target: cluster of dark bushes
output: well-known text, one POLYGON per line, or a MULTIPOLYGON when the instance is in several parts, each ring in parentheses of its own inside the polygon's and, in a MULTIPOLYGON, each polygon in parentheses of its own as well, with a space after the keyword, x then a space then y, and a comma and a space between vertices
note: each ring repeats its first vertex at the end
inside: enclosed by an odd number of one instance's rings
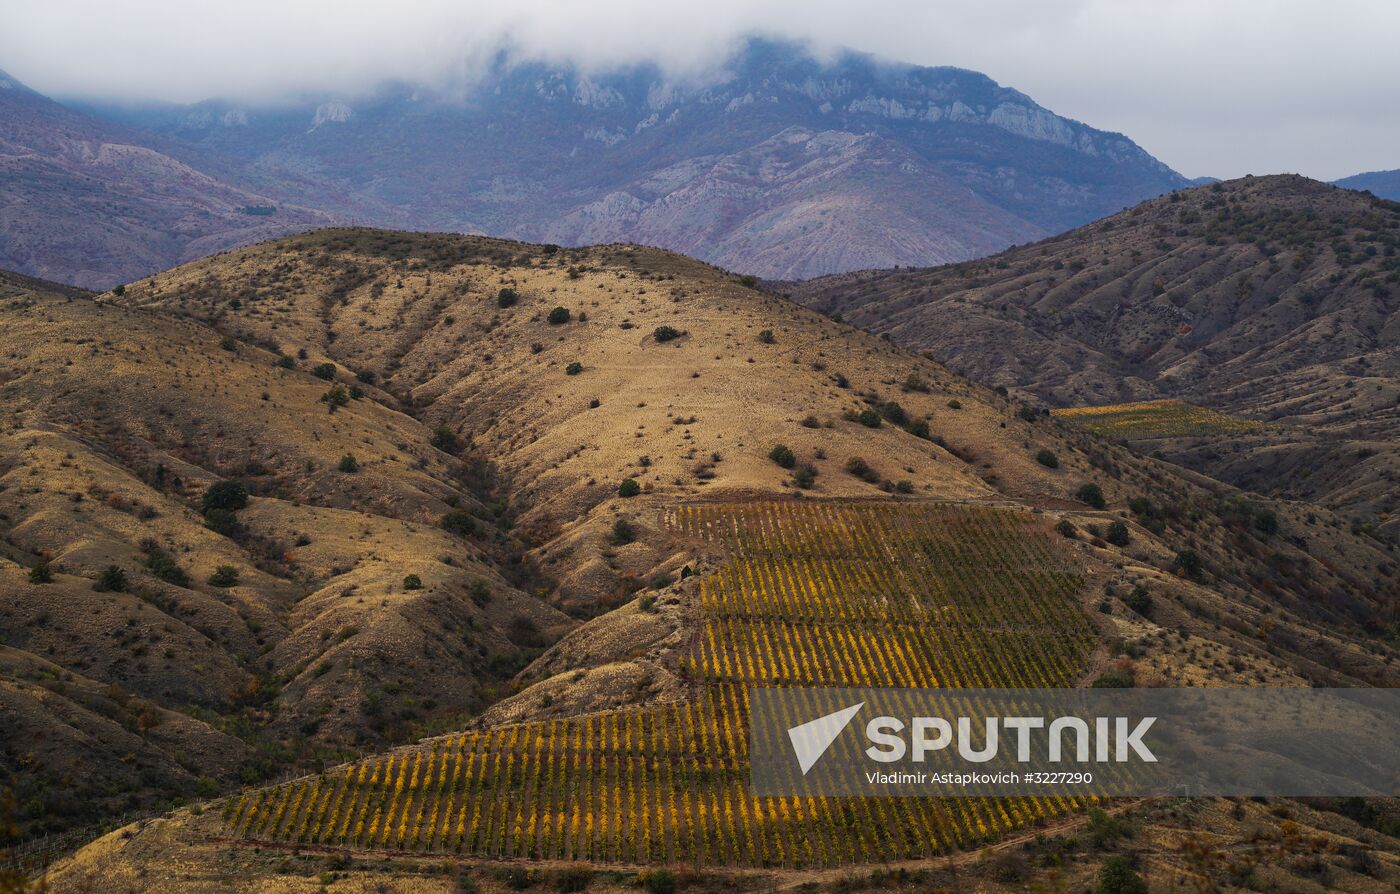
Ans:
POLYGON ((812 463, 803 463, 799 465, 797 457, 793 450, 783 444, 778 444, 772 448, 768 457, 781 468, 793 470, 793 483, 803 490, 812 488, 818 475, 818 471, 812 463))
POLYGON ((844 468, 846 472, 868 483, 877 484, 884 490, 891 493, 910 494, 914 492, 915 488, 913 482, 908 480, 892 481, 884 478, 863 458, 856 455, 847 459, 844 468))
POLYGON ((248 505, 249 494, 247 488, 241 481, 230 479, 217 482, 206 489, 201 499, 201 507, 206 527, 224 536, 237 539, 243 532, 243 528, 235 513, 248 505))

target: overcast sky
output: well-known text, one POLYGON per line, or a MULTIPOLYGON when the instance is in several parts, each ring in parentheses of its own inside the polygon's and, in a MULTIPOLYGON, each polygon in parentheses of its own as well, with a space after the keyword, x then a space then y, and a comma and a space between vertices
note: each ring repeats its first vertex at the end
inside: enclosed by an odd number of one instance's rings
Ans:
POLYGON ((975 68, 1060 114, 1127 135, 1187 176, 1293 171, 1324 179, 1400 165, 1400 0, 892 0, 649 0, 491 0, 227 0, 0 0, 0 67, 36 89, 56 96, 193 101, 214 96, 266 100, 300 91, 355 92, 388 77, 435 82, 468 77, 485 53, 507 42, 520 53, 604 68, 648 58, 682 74, 716 65, 736 37, 748 32, 808 40, 821 47, 843 45, 908 62, 975 68))

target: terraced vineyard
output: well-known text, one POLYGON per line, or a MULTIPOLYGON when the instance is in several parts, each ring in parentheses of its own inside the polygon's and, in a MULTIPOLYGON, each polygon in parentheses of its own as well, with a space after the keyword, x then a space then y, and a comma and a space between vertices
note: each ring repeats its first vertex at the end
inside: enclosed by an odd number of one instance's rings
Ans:
POLYGON ((934 504, 808 502, 684 505, 666 517, 674 531, 724 546, 730 559, 702 581, 699 623, 693 647, 680 661, 697 688, 692 701, 452 736, 227 801, 224 816, 231 834, 245 838, 382 850, 412 850, 490 856, 705 865, 818 866, 931 855, 975 845, 1082 805, 1070 798, 991 799, 752 797, 747 788, 747 687, 760 685, 1001 687, 1069 685, 1080 674, 1093 644, 1093 630, 1078 604, 1083 581, 1071 554, 1043 520, 1007 510, 934 504))
POLYGON ((1177 400, 1168 399, 1125 404, 1063 408, 1052 410, 1052 416, 1100 435, 1128 439, 1202 436, 1223 433, 1250 431, 1264 426, 1260 422, 1226 414, 1204 407, 1177 400))

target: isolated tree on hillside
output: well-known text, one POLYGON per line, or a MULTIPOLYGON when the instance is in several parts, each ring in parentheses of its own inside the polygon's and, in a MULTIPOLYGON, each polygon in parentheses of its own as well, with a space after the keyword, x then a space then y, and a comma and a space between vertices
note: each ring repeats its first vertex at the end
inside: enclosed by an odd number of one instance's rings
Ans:
POLYGON ((129 585, 127 576, 123 569, 113 563, 104 569, 94 586, 94 590, 101 592, 126 592, 129 585))
POLYGON ((213 586, 223 588, 235 586, 240 582, 240 572, 236 567, 228 565, 219 565, 208 579, 208 583, 213 586))
POLYGON ((1109 524, 1107 529, 1106 538, 1107 542, 1113 545, 1121 547, 1127 546, 1131 543, 1131 539, 1128 527, 1123 521, 1117 520, 1109 524))
POLYGON ((1082 485, 1075 493, 1075 498, 1079 501, 1096 509, 1103 509, 1106 504, 1104 495, 1099 485, 1093 482, 1082 485))
POLYGON ((430 443, 436 449, 449 454, 457 454, 461 448, 461 443, 456 433, 446 426, 439 426, 435 430, 430 443))
POLYGON ((785 469, 790 469, 794 467, 796 463, 796 456, 790 448, 782 444, 778 444, 769 452, 769 458, 778 465, 785 469))
POLYGON ((247 507, 249 495, 247 488, 242 482, 235 480, 222 480, 210 486, 202 495, 201 508, 206 513, 213 509, 220 509, 234 511, 247 507))
POLYGON ((1147 894, 1149 889, 1146 883, 1134 869, 1129 858, 1122 855, 1112 855, 1106 858, 1100 870, 1095 890, 1096 894, 1147 894))

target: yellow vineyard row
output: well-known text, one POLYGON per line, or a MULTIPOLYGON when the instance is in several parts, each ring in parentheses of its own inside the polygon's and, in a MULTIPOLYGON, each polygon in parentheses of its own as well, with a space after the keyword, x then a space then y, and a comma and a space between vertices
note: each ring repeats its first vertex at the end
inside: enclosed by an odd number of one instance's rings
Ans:
POLYGON ((446 738, 228 801, 223 818, 238 837, 378 850, 410 850, 486 856, 714 865, 820 866, 932 855, 982 843, 1083 805, 1072 799, 753 797, 747 787, 748 687, 759 685, 800 686, 1027 687, 1068 685, 1082 670, 1094 637, 1078 603, 1083 581, 1064 542, 1033 516, 1003 510, 934 504, 776 503, 682 506, 667 518, 676 532, 721 545, 731 558, 701 580, 699 630, 678 668, 694 682, 697 694, 689 702, 523 724, 446 738))
POLYGON ((1104 436, 1132 439, 1203 436, 1212 434, 1244 432, 1261 428, 1264 424, 1255 420, 1233 416, 1208 408, 1176 400, 1157 400, 1126 404, 1067 408, 1051 410, 1053 417, 1104 436))

